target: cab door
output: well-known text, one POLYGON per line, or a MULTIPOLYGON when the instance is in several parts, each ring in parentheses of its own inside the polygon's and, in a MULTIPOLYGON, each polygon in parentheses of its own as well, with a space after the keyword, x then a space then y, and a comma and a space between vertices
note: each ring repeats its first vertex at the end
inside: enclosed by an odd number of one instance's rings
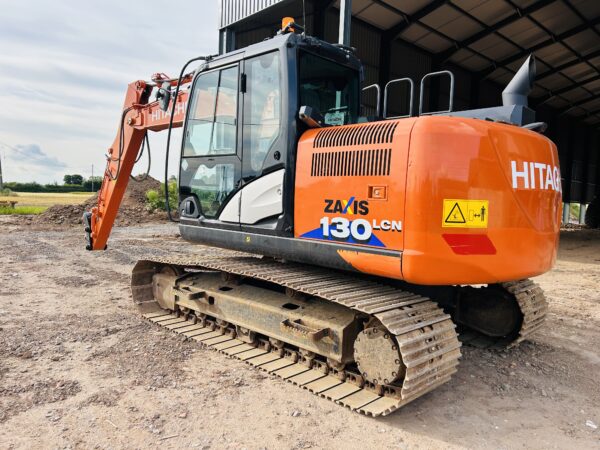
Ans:
POLYGON ((276 227, 278 218, 283 212, 283 188, 287 150, 286 134, 283 129, 282 94, 282 71, 279 51, 273 51, 246 59, 244 65, 243 117, 241 126, 242 140, 242 188, 240 192, 240 222, 243 228, 254 226, 272 228, 276 227))
POLYGON ((235 195, 241 184, 242 171, 241 154, 238 143, 239 64, 229 66, 202 73, 194 80, 183 139, 183 144, 180 173, 180 193, 182 218, 200 218, 203 226, 218 225, 221 221, 233 228, 239 228, 239 197, 235 195))

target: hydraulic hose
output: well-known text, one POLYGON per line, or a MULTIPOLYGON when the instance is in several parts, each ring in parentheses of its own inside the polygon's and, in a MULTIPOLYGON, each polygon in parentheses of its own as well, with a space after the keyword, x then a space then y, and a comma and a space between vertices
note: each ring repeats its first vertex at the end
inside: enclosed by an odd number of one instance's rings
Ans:
POLYGON ((151 167, 151 152, 148 135, 148 133, 146 130, 142 144, 142 147, 140 153, 133 164, 138 163, 147 147, 148 159, 147 169, 141 178, 138 179, 131 174, 130 173, 130 178, 135 181, 138 182, 144 181, 148 178, 151 167))
POLYGON ((126 115, 134 107, 127 107, 122 113, 120 124, 119 135, 119 143, 118 158, 113 158, 112 156, 108 156, 107 161, 107 170, 109 178, 113 181, 117 179, 120 173, 122 153, 123 153, 124 129, 124 123, 126 115), (110 161, 117 162, 117 170, 113 177, 113 175, 110 169, 110 161))

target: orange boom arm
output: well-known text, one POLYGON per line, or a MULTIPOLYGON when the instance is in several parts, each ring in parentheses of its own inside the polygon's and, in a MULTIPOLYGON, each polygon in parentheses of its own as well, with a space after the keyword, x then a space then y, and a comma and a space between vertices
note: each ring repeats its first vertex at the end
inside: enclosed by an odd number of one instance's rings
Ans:
MULTIPOLYGON (((87 250, 102 250, 106 248, 106 244, 112 228, 124 194, 136 159, 147 131, 160 131, 168 128, 172 109, 172 101, 176 102, 174 110, 173 127, 182 127, 188 100, 188 91, 183 89, 178 94, 176 99, 172 99, 166 113, 162 110, 158 101, 148 102, 152 90, 155 85, 144 81, 129 83, 118 132, 113 144, 108 150, 107 163, 98 197, 98 205, 84 215, 87 244, 87 250)), ((192 79, 188 76, 181 80, 182 87, 192 79)), ((177 82, 171 81, 162 86, 170 85, 176 88, 177 82)), ((163 79, 157 81, 164 83, 163 79)))

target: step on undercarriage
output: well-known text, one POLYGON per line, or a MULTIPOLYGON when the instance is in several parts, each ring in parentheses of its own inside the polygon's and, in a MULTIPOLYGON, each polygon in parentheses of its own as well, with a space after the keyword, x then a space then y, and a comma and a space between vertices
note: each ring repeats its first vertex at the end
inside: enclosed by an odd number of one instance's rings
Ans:
MULTIPOLYGON (((443 384, 456 372, 461 346, 450 315, 428 298, 400 288, 336 271, 254 257, 229 257, 206 259, 156 259, 138 261, 132 275, 133 299, 143 316, 153 322, 213 349, 239 359, 358 412, 372 416, 386 415, 443 384)), ((521 325, 522 331, 510 342, 515 344, 541 325, 543 309, 531 307, 524 298, 544 299, 531 281, 508 283, 506 287, 526 309, 521 325), (535 319, 527 319, 527 311, 535 311, 535 319)))

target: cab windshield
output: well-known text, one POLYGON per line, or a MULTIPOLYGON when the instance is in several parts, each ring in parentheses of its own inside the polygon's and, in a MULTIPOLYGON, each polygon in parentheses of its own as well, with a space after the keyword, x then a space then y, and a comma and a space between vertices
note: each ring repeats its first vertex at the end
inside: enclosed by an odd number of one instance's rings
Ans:
POLYGON ((303 51, 300 53, 299 72, 300 86, 299 84, 300 106, 310 106, 322 114, 327 125, 343 125, 357 122, 359 106, 359 71, 313 54, 303 51))

